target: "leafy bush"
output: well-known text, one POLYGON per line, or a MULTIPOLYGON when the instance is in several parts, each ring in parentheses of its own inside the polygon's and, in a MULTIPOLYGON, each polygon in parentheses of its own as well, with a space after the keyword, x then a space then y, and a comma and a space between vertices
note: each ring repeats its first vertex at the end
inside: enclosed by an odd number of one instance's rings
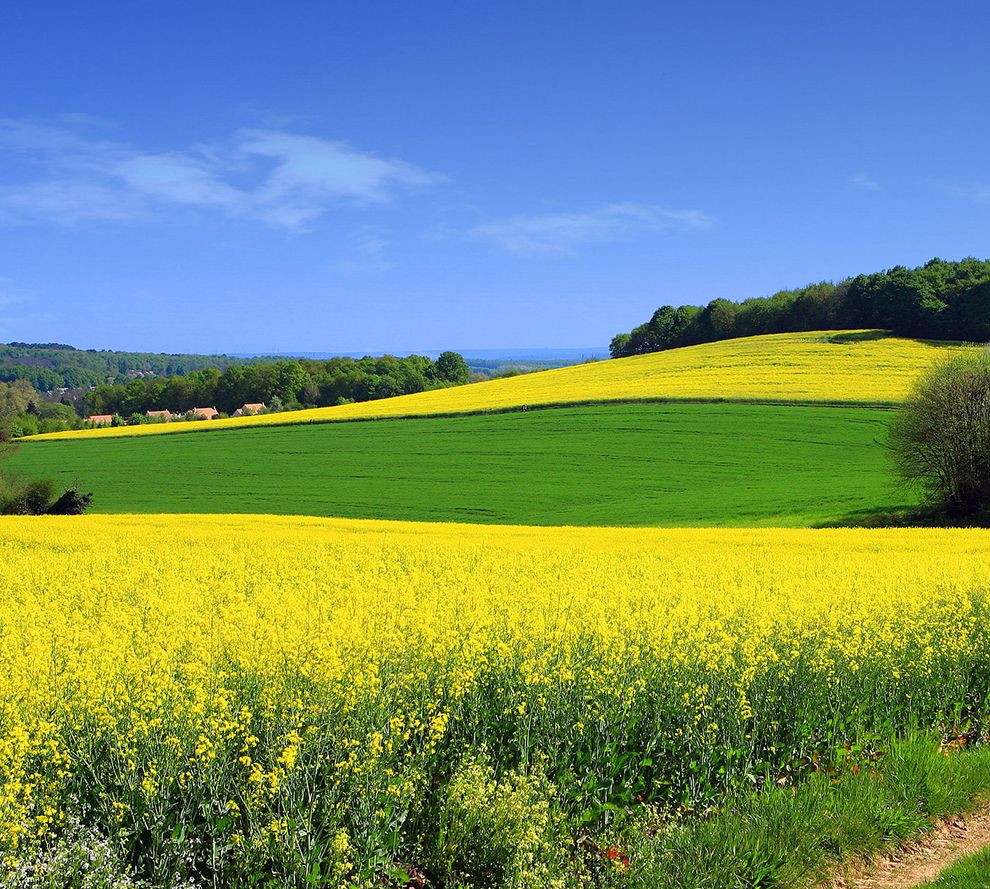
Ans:
POLYGON ((82 493, 75 486, 65 491, 47 510, 48 515, 82 515, 89 507, 92 500, 92 493, 82 493))
POLYGON ((920 486, 934 505, 951 516, 990 516, 990 351, 974 351, 954 356, 937 365, 920 379, 890 431, 890 438, 901 476, 908 482, 920 486))
POLYGON ((92 500, 92 493, 81 493, 77 487, 73 486, 57 496, 54 482, 49 479, 25 479, 14 476, 0 476, 0 515, 82 515, 90 505, 92 500))
POLYGON ((54 499, 54 483, 47 479, 35 480, 8 479, 0 490, 0 514, 9 515, 36 515, 43 514, 54 499))
POLYGON ((513 889, 545 889, 566 885, 562 822, 552 801, 552 786, 541 773, 527 775, 511 772, 499 779, 490 765, 482 760, 468 760, 454 776, 448 787, 440 809, 435 864, 443 885, 485 888, 497 886, 513 889))

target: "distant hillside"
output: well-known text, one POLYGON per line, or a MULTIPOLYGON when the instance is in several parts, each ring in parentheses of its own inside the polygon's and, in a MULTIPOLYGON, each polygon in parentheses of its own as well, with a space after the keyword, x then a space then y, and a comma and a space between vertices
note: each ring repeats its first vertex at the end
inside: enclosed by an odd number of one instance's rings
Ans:
MULTIPOLYGON (((344 358, 290 360, 276 356, 245 358, 80 351, 65 345, 14 343, 4 347, 11 362, 6 371, 9 381, 0 376, 0 439, 79 429, 85 417, 102 416, 114 424, 160 422, 191 417, 199 406, 221 415, 242 413, 247 405, 251 413, 274 413, 383 398, 466 383, 473 375, 459 354, 446 351, 433 360, 424 356, 344 358), (84 383, 87 378, 96 380, 100 375, 113 377, 115 381, 84 383), (156 371, 163 367, 180 371, 167 376, 156 371)), ((485 376, 508 375, 543 368, 502 368, 485 376)))
POLYGON ((552 405, 618 401, 720 401, 837 404, 894 404, 904 397, 918 374, 949 349, 962 347, 893 337, 882 331, 850 331, 842 333, 810 332, 737 339, 617 360, 594 362, 531 374, 371 401, 285 413, 217 420, 208 423, 131 426, 55 434, 46 438, 93 437, 184 432, 263 425, 330 422, 344 420, 474 413, 552 405))
POLYGON ((990 341, 990 260, 966 259, 954 262, 935 259, 913 270, 898 266, 879 273, 849 278, 839 283, 823 282, 792 290, 784 290, 767 297, 734 302, 726 299, 715 299, 706 306, 661 306, 646 323, 614 337, 610 345, 611 357, 624 357, 726 339, 776 333, 863 328, 881 328, 906 337, 977 342, 990 341))
MULTIPOLYGON (((608 348, 517 348, 456 350, 464 359, 470 371, 482 378, 489 378, 563 367, 609 357, 608 348)), ((374 350, 352 350, 354 351, 282 353, 266 356, 270 358, 281 358, 308 359, 324 361, 343 358, 357 360, 369 355, 378 356, 384 354, 374 350)), ((444 353, 439 350, 418 350, 408 354, 424 356, 434 360, 444 353)), ((261 356, 252 353, 238 353, 237 357, 248 358, 261 356)))
MULTIPOLYGON (((77 390, 69 396, 82 414, 119 413, 128 417, 133 411, 160 410, 184 410, 198 404, 215 404, 229 412, 245 402, 269 402, 276 395, 287 404, 318 406, 342 399, 363 400, 419 391, 430 386, 428 366, 445 352, 429 351, 397 357, 367 352, 342 353, 330 352, 216 355, 143 353, 106 350, 81 350, 62 343, 0 343, 0 383, 25 380, 39 393, 77 390), (295 389, 273 384, 267 377, 286 374, 285 365, 314 377, 349 375, 350 385, 336 387, 330 401, 320 399, 311 385, 306 399, 303 382, 295 389), (248 366, 267 378, 255 386, 239 377, 235 384, 218 393, 214 374, 194 376, 202 371, 221 371, 248 366), (96 395, 88 396, 84 390, 105 386, 96 395), (384 382, 379 378, 399 376, 384 382), (159 381, 169 380, 170 388, 159 381), (262 367, 282 369, 263 371, 262 367)), ((504 349, 471 351, 465 357, 468 371, 483 379, 549 369, 607 357, 607 349, 504 349)))
POLYGON ((37 390, 42 392, 62 388, 81 388, 111 383, 125 383, 132 379, 148 376, 163 376, 184 375, 194 371, 212 368, 222 370, 234 365, 274 362, 274 358, 240 358, 224 355, 143 353, 103 350, 81 350, 65 344, 12 342, 0 345, 0 381, 27 380, 37 390))
MULTIPOLYGON (((608 356, 608 349, 603 347, 571 348, 538 348, 527 348, 455 349, 469 364, 474 361, 521 362, 573 364, 608 356)), ((308 358, 324 360, 336 357, 360 358, 368 355, 377 356, 387 354, 381 350, 366 349, 322 352, 268 353, 268 357, 287 358, 308 358)), ((436 359, 446 350, 426 349, 427 350, 399 351, 396 355, 417 354, 436 359)), ((261 357, 264 353, 233 353, 239 358, 261 357)))

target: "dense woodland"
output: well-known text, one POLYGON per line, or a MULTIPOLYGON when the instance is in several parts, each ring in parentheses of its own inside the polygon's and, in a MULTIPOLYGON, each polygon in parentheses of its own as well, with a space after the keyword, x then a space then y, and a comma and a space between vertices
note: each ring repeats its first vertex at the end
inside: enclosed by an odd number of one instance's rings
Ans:
POLYGON ((850 278, 836 284, 824 282, 738 302, 718 298, 703 306, 664 306, 656 310, 650 320, 627 333, 620 333, 610 342, 611 357, 621 357, 737 337, 776 333, 833 329, 882 328, 906 337, 979 342, 990 342, 990 261, 969 258, 954 262, 935 259, 914 270, 898 266, 882 272, 850 278))

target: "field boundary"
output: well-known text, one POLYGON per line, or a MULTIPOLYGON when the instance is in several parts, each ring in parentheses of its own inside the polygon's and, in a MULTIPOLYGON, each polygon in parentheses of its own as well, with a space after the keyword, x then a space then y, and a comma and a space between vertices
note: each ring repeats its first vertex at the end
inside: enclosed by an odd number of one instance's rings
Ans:
POLYGON ((651 398, 590 399, 574 401, 546 402, 513 406, 456 411, 351 417, 291 420, 244 424, 238 427, 228 426, 219 429, 211 427, 209 420, 156 425, 177 427, 166 430, 138 434, 119 431, 135 427, 108 427, 98 430, 79 430, 98 434, 70 436, 65 433, 49 433, 15 439, 15 443, 21 442, 56 443, 107 438, 140 437, 211 432, 236 432, 249 429, 373 422, 401 420, 451 419, 461 417, 496 415, 584 407, 623 405, 705 405, 709 404, 724 405, 789 407, 856 408, 875 410, 895 410, 902 406, 900 402, 888 401, 820 400, 762 398, 758 399, 703 397, 657 397, 651 398))
POLYGON ((942 817, 928 830, 909 842, 892 851, 867 861, 854 864, 832 882, 827 884, 821 889, 915 889, 926 885, 950 867, 990 846, 990 802, 983 798, 977 801, 977 807, 970 812, 942 817))

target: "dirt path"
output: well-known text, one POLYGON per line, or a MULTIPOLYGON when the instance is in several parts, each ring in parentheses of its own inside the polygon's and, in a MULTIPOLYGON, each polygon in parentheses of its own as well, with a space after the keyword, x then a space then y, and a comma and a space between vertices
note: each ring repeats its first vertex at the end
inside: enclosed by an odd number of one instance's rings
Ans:
POLYGON ((905 847, 888 856, 852 870, 845 877, 834 881, 833 889, 912 889, 934 879, 950 865, 979 851, 990 844, 990 804, 986 804, 971 814, 941 821, 934 830, 918 842, 905 847))

